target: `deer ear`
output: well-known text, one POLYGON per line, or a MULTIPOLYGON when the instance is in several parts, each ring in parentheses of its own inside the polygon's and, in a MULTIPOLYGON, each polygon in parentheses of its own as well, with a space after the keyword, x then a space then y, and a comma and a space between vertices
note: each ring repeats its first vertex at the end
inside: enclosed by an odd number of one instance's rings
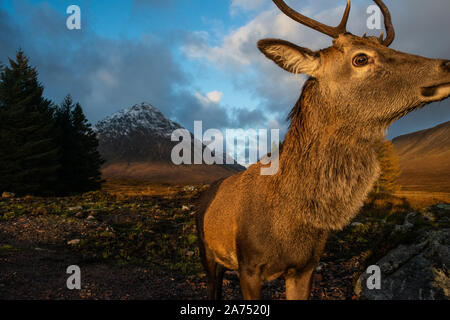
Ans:
POLYGON ((316 52, 295 45, 287 41, 276 39, 265 39, 258 42, 258 48, 266 57, 274 61, 279 66, 287 71, 297 74, 301 73, 309 75, 313 77, 317 75, 320 64, 320 55, 316 52))

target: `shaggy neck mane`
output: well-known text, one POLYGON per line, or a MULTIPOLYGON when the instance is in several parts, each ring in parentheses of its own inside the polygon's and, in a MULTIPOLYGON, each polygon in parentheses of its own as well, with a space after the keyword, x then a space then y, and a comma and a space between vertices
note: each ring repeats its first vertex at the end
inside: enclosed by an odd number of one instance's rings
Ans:
MULTIPOLYGON (((335 109, 321 94, 317 80, 311 79, 306 82, 301 97, 290 114, 291 126, 281 149, 279 173, 274 176, 274 192, 280 194, 280 198, 287 203, 294 203, 292 214, 300 217, 300 221, 305 221, 315 227, 326 229, 341 229, 356 215, 369 191, 378 177, 379 167, 372 145, 375 140, 365 134, 367 130, 357 128, 354 124, 345 123, 332 114, 335 109)), ((283 210, 289 210, 289 204, 283 210)))

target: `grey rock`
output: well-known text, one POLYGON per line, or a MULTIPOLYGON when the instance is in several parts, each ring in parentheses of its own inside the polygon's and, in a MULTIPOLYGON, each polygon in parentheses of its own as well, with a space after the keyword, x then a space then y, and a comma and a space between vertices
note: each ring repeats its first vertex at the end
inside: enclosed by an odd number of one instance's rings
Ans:
POLYGON ((446 210, 450 210, 450 205, 448 204, 439 204, 435 206, 437 207, 437 208, 446 210))
POLYGON ((352 227, 356 227, 361 226, 364 224, 360 222, 353 222, 351 225, 352 227))
POLYGON ((77 207, 72 207, 68 208, 68 211, 72 212, 75 211, 79 211, 83 209, 82 206, 75 206, 77 207))
POLYGON ((73 239, 75 240, 68 241, 67 244, 70 245, 76 245, 80 244, 81 240, 79 239, 73 239))
POLYGON ((391 251, 377 263, 381 270, 381 290, 369 290, 366 285, 367 281, 371 274, 363 273, 358 282, 355 288, 355 293, 360 294, 362 299, 377 300, 448 300, 450 297, 450 275, 448 267, 450 264, 450 229, 442 229, 438 230, 424 230, 418 238, 418 242, 408 245, 401 245, 391 251))
POLYGON ((186 254, 186 256, 191 257, 196 253, 192 251, 187 251, 186 254))
POLYGON ((395 231, 398 232, 405 233, 412 230, 414 228, 414 224, 409 221, 409 219, 414 217, 417 213, 413 212, 409 214, 408 214, 405 219, 403 225, 399 225, 395 226, 395 231))

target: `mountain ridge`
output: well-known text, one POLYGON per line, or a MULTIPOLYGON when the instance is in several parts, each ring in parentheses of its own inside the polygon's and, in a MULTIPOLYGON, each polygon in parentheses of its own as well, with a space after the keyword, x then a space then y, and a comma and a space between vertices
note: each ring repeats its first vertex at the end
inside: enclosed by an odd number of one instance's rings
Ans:
POLYGON ((445 152, 446 150, 441 148, 442 144, 450 145, 450 121, 438 125, 434 127, 403 135, 397 137, 392 140, 396 145, 398 149, 397 152, 402 155, 405 155, 409 153, 434 151, 435 152, 445 152), (408 142, 410 139, 414 139, 417 145, 409 145, 409 148, 407 148, 408 142))
POLYGON ((393 140, 394 147, 399 157, 399 161, 401 172, 399 182, 405 190, 416 191, 445 192, 450 192, 450 122, 446 122, 431 128, 400 136, 393 140))

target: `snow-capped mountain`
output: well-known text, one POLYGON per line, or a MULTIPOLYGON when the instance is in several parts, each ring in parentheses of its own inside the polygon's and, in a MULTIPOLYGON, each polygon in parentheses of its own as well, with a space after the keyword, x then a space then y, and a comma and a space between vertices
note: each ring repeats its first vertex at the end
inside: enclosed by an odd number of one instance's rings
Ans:
POLYGON ((135 105, 131 108, 122 110, 97 123, 96 128, 99 134, 116 137, 130 134, 132 132, 141 130, 154 133, 156 135, 164 137, 170 137, 173 131, 183 127, 178 124, 168 119, 156 108, 149 103, 143 102, 143 103, 135 105))
POLYGON ((180 125, 168 119, 156 108, 148 103, 142 103, 118 112, 97 123, 95 127, 100 142, 99 151, 108 162, 127 161, 169 161, 173 144, 170 140, 173 131, 182 128, 180 125))
POLYGON ((97 123, 95 127, 99 140, 99 151, 107 162, 103 173, 110 176, 116 176, 136 178, 158 175, 159 180, 166 181, 169 176, 189 175, 190 179, 198 174, 203 176, 220 177, 227 176, 245 169, 237 164, 229 165, 200 166, 196 165, 184 166, 182 173, 180 167, 172 165, 171 156, 172 149, 179 142, 171 142, 171 136, 173 131, 184 128, 180 125, 168 119, 156 108, 148 103, 142 103, 118 112, 97 123), (190 167, 188 175, 186 173, 186 167, 190 167), (162 175, 161 171, 169 171, 162 175))

